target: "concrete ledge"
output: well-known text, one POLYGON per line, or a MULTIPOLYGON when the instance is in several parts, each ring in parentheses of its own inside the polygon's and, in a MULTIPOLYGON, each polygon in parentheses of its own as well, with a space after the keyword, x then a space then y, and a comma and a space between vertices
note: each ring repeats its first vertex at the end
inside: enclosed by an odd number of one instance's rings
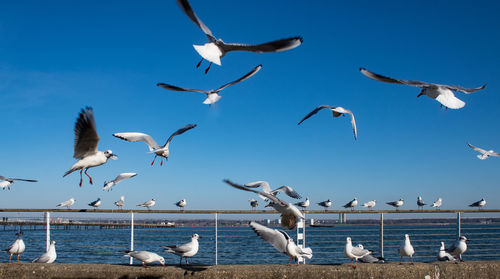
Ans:
POLYGON ((498 278, 500 261, 479 261, 477 262, 467 262, 458 264, 448 263, 416 263, 415 265, 390 263, 386 264, 359 264, 355 270, 346 264, 340 265, 302 265, 298 266, 276 265, 245 265, 191 266, 187 267, 171 266, 164 267, 160 266, 146 268, 139 266, 97 264, 41 264, 25 263, 21 265, 9 265, 5 263, 0 263, 0 279, 13 278, 21 279, 28 278, 115 278, 119 279, 138 278, 204 278, 208 279, 217 278, 249 278, 253 279, 276 278, 308 278, 312 279, 321 278, 374 278, 418 278, 422 279, 427 278, 439 279, 456 278, 498 278))

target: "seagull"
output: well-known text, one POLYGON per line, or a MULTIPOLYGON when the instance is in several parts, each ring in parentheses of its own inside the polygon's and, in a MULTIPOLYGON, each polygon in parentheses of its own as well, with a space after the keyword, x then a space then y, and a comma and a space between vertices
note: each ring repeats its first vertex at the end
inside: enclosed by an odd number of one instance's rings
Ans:
POLYGON ((112 187, 117 184, 123 180, 130 178, 131 178, 137 175, 137 173, 120 173, 115 179, 111 181, 105 181, 103 189, 104 191, 107 190, 108 192, 113 189, 112 187))
POLYGON ((164 164, 163 163, 163 158, 168 159, 170 153, 169 148, 170 143, 175 136, 180 135, 187 131, 196 127, 196 124, 188 124, 179 129, 170 136, 164 146, 159 146, 153 138, 147 134, 134 132, 116 133, 112 135, 116 137, 130 142, 144 141, 147 144, 151 153, 155 153, 155 157, 151 164, 152 166, 157 156, 161 157, 160 165, 164 164))
POLYGON ((178 207, 179 207, 181 211, 183 211, 185 206, 186 206, 186 199, 182 199, 182 200, 177 202, 177 203, 174 204, 178 207))
POLYGON ((157 86, 161 87, 168 90, 178 91, 193 92, 197 92, 201 93, 206 94, 206 98, 203 103, 204 104, 214 105, 221 97, 219 94, 220 91, 228 87, 245 80, 251 77, 257 73, 262 67, 262 65, 258 65, 258 66, 248 73, 240 78, 232 82, 226 84, 214 90, 209 90, 193 89, 183 88, 163 83, 158 83, 157 86))
POLYGON ((281 225, 286 228, 291 229, 295 228, 297 223, 298 219, 305 219, 304 215, 293 205, 285 201, 279 199, 272 194, 261 191, 254 190, 244 186, 234 183, 229 180, 225 179, 224 182, 233 187, 241 190, 253 192, 271 200, 271 202, 265 207, 272 207, 276 210, 281 213, 281 225))
POLYGON ((411 263, 413 266, 413 256, 414 252, 415 252, 413 247, 411 244, 410 239, 408 234, 405 234, 405 238, 401 244, 400 249, 399 247, 399 252, 401 256, 400 259, 400 263, 401 265, 402 257, 405 256, 409 256, 411 259, 411 263))
POLYGON ((367 255, 371 254, 371 251, 361 248, 352 246, 351 238, 347 236, 346 240, 346 244, 344 250, 344 255, 348 258, 352 260, 352 262, 351 266, 356 269, 356 264, 359 258, 361 258, 367 255))
POLYGON ((275 248, 280 252, 285 254, 289 256, 290 260, 288 265, 290 265, 293 258, 298 264, 299 257, 306 257, 310 259, 312 258, 312 249, 308 247, 306 248, 301 248, 296 245, 293 240, 286 232, 282 230, 272 229, 252 221, 249 226, 254 230, 254 232, 258 235, 264 240, 271 244, 275 248))
POLYGON ((294 204, 300 207, 304 210, 310 205, 310 202, 308 197, 307 196, 305 201, 302 201, 294 204))
POLYGON ((122 208, 124 205, 125 196, 121 196, 120 198, 121 199, 113 203, 120 209, 122 209, 122 208))
POLYGON ((435 201, 431 206, 432 207, 434 207, 438 210, 440 210, 440 208, 442 205, 442 200, 443 202, 442 198, 437 198, 439 199, 435 201))
POLYGON ((177 2, 181 8, 192 21, 204 32, 207 37, 209 42, 203 45, 192 45, 202 58, 196 67, 198 68, 203 60, 205 59, 210 62, 209 66, 205 69, 205 74, 207 74, 213 62, 214 63, 220 66, 221 64, 220 59, 225 56, 227 52, 234 51, 247 51, 259 53, 266 52, 279 52, 292 49, 300 45, 303 41, 301 37, 295 37, 279 40, 269 42, 256 45, 250 45, 234 43, 226 43, 221 40, 223 39, 216 39, 209 28, 198 18, 187 0, 177 0, 177 2))
POLYGON ((155 205, 155 200, 154 198, 150 200, 143 203, 137 205, 137 206, 146 207, 149 211, 151 207, 155 205))
POLYGON ((454 256, 453 256, 445 250, 445 246, 444 242, 441 242, 440 250, 439 250, 437 258, 440 261, 446 261, 457 262, 457 261, 454 256))
POLYGON ((20 231, 17 233, 16 234, 17 238, 5 251, 10 254, 9 261, 9 263, 7 264, 11 265, 11 261, 12 255, 17 255, 17 263, 20 264, 19 260, 20 254, 22 254, 25 250, 25 244, 22 238, 24 232, 20 231))
MULTIPOLYGON (((269 183, 265 181, 254 181, 256 182, 251 182, 244 185, 246 187, 252 188, 256 188, 261 187, 262 191, 269 194, 276 196, 279 192, 283 192, 284 193, 290 197, 297 199, 298 199, 302 198, 300 194, 295 191, 292 187, 286 186, 285 185, 273 190, 271 190, 269 183)), ((269 199, 262 195, 259 195, 259 197, 267 201, 269 199)))
POLYGON ((131 257, 141 261, 142 265, 146 268, 148 267, 145 263, 150 263, 158 261, 159 262, 164 266, 165 266, 165 262, 164 258, 155 253, 147 251, 131 251, 128 250, 124 251, 126 255, 123 256, 127 257, 131 257))
MULTIPOLYGON (((372 263, 383 262, 386 260, 382 257, 375 257, 371 254, 368 254, 358 259, 359 262, 366 263, 372 263)), ((358 244, 356 247, 359 249, 363 250, 364 248, 362 244, 358 244)))
POLYGON ((58 207, 62 207, 66 206, 68 208, 66 209, 71 209, 70 207, 74 204, 76 200, 74 198, 70 198, 70 199, 61 203, 56 206, 58 207))
POLYGON ((454 255, 459 257, 460 262, 463 262, 462 258, 462 254, 466 252, 467 248, 467 243, 466 245, 467 238, 464 236, 460 236, 458 240, 447 249, 446 248, 446 252, 448 252, 454 255))
POLYGON ((56 260, 57 256, 55 246, 56 241, 51 241, 48 251, 40 256, 40 257, 34 260, 33 261, 33 262, 40 263, 52 263, 56 260))
POLYGON ((99 137, 97 133, 93 110, 91 107, 86 107, 85 110, 82 109, 75 125, 75 130, 74 153, 73 157, 79 160, 62 176, 64 177, 77 170, 80 170, 80 177, 81 177, 79 185, 82 186, 82 172, 85 168, 85 173, 89 178, 91 184, 93 184, 92 177, 87 172, 89 168, 99 166, 105 163, 110 159, 116 160, 117 156, 110 150, 103 151, 98 151, 97 148, 99 137))
POLYGON ((471 207, 478 207, 478 210, 481 210, 483 206, 484 207, 486 204, 486 202, 484 198, 480 199, 482 200, 473 203, 468 206, 471 207))
POLYGON ((397 201, 387 202, 385 203, 394 207, 395 207, 396 212, 397 211, 399 207, 403 206, 404 202, 404 201, 405 200, 401 199, 397 201))
POLYGON ((314 115, 321 110, 327 108, 331 110, 334 118, 341 116, 345 116, 345 114, 349 114, 351 118, 351 122, 354 136, 355 140, 357 139, 357 131, 354 114, 349 110, 342 107, 335 107, 327 105, 320 105, 304 117, 297 125, 299 125, 304 121, 314 115))
POLYGON ((199 247, 198 238, 203 238, 196 233, 192 235, 191 240, 190 242, 180 245, 162 246, 160 247, 165 249, 165 252, 171 253, 180 256, 180 264, 178 265, 182 265, 182 259, 184 256, 186 264, 188 264, 188 257, 192 257, 197 254, 199 247))
POLYGON ((484 89, 486 85, 476 88, 465 88, 458 86, 442 85, 440 84, 428 83, 420 81, 411 81, 395 79, 377 74, 369 71, 364 68, 360 68, 361 73, 366 76, 372 79, 379 81, 390 83, 394 83, 415 86, 422 88, 420 92, 417 97, 424 95, 436 100, 446 107, 452 109, 459 109, 465 107, 465 102, 457 98, 452 91, 459 91, 468 94, 484 89))
POLYGON ((372 209, 376 204, 376 200, 372 200, 370 201, 365 203, 361 206, 369 208, 371 211, 372 209))
POLYGON ((357 198, 355 198, 343 206, 345 208, 351 208, 351 211, 353 211, 355 206, 359 203, 358 202, 357 198))
POLYGON ((252 198, 252 199, 249 200, 250 204, 250 205, 254 211, 258 205, 258 201, 252 198))
POLYGON ((101 203, 101 199, 99 197, 98 199, 88 204, 90 206, 94 207, 94 210, 98 208, 99 207, 101 203))
POLYGON ((34 182, 39 182, 36 180, 25 179, 13 178, 8 178, 0 175, 0 189, 1 187, 4 191, 6 189, 10 190, 10 185, 11 185, 16 181, 34 182))
POLYGON ((326 212, 328 209, 332 204, 331 200, 329 198, 328 200, 317 203, 319 205, 325 208, 324 209, 326 212))
POLYGON ((420 195, 417 199, 417 205, 419 209, 423 209, 423 206, 427 204, 423 202, 425 201, 423 201, 421 196, 420 195))
POLYGON ((489 150, 487 151, 481 148, 476 147, 472 145, 469 143, 467 143, 468 146, 474 150, 482 154, 476 156, 482 160, 488 159, 490 155, 491 156, 500 157, 500 154, 495 152, 494 150, 489 150))

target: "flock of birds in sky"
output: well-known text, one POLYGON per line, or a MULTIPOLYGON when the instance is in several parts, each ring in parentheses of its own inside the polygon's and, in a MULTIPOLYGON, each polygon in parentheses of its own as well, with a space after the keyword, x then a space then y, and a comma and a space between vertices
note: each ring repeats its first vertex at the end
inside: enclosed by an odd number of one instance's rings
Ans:
MULTIPOLYGON (((204 59, 210 62, 204 73, 208 73, 212 63, 221 66, 221 58, 231 51, 246 51, 259 53, 287 51, 300 46, 303 41, 301 37, 293 37, 255 45, 232 43, 226 43, 214 36, 211 31, 196 15, 187 0, 176 0, 186 15, 204 32, 208 39, 207 44, 193 46, 202 58, 196 67, 200 66, 204 59)), ((63 176, 79 171, 81 188, 83 181, 83 173, 87 176, 91 185, 94 179, 86 172, 91 168, 105 164, 109 159, 116 160, 118 156, 111 150, 99 151, 98 146, 99 138, 92 108, 87 107, 79 113, 74 130, 75 136, 73 157, 78 160, 63 176)), ((305 210, 310 204, 309 199, 293 204, 276 197, 280 191, 295 199, 302 198, 295 190, 288 186, 282 186, 272 191, 268 182, 260 181, 240 185, 225 178, 224 182, 237 189, 254 193, 269 202, 265 207, 271 207, 281 213, 281 223, 284 228, 293 229, 299 220, 304 219, 304 215, 295 205, 305 210)), ((414 86, 422 88, 417 97, 425 95, 437 101, 446 108, 459 109, 465 107, 465 102, 456 97, 453 91, 469 94, 484 89, 485 85, 476 88, 472 88, 390 78, 361 68, 361 74, 376 81, 414 86)), ((312 249, 298 247, 285 231, 268 228, 252 221, 250 225, 257 234, 281 252, 296 260, 300 257, 312 258, 312 249)), ((151 164, 160 156, 160 165, 170 157, 170 145, 175 137, 183 134, 198 126, 195 124, 187 124, 171 134, 163 145, 158 144, 150 135, 142 132, 121 132, 112 134, 116 138, 130 142, 145 142, 150 153, 155 155, 151 164)), ((194 92, 203 93, 207 97, 202 103, 212 105, 221 100, 220 91, 252 77, 261 70, 263 65, 259 65, 241 77, 216 89, 208 90, 184 88, 165 83, 158 83, 157 86, 171 91, 194 92)), ((340 106, 320 105, 302 118, 298 125, 324 109, 330 110, 334 118, 349 115, 355 141, 358 135, 354 113, 348 109, 340 106)), ((364 249, 362 245, 353 246, 351 239, 346 238, 345 255, 354 261, 363 261, 374 262, 379 260, 371 255, 371 251, 364 249)), ((191 242, 178 246, 164 246, 166 252, 173 253, 185 258, 194 256, 198 250, 198 234, 193 234, 191 242)), ((465 237, 461 236, 459 240, 448 249, 444 250, 444 243, 442 243, 438 258, 456 261, 455 256, 460 256, 466 250, 465 237)), ((152 252, 142 251, 127 251, 125 256, 134 257, 144 264, 156 261, 165 264, 164 258, 152 252)), ((121 173, 113 180, 104 182, 103 190, 110 191, 121 181, 135 177, 137 173, 121 173)), ((21 232, 18 239, 6 250, 9 254, 18 256, 25 250, 21 232)), ((49 263, 56 259, 55 244, 53 240, 48 251, 35 261, 49 263)), ((15 181, 36 182, 36 180, 13 178, 0 176, 0 187, 8 190, 15 181)), ((409 236, 406 235, 400 250, 401 257, 406 256, 412 257, 414 250, 410 242, 409 236)), ((500 153, 476 147, 468 143, 469 147, 480 153, 477 157, 483 161, 490 156, 499 157, 500 153)), ((397 209, 404 205, 404 199, 386 203, 397 209)), ((352 210, 358 205, 358 200, 355 198, 343 206, 352 210)), ((76 201, 72 198, 56 206, 70 208, 76 201)), ((155 198, 138 205, 149 209, 155 205, 155 198)), ((327 210, 332 204, 331 199, 317 203, 327 210)), ((481 209, 487 201, 483 199, 470 205, 481 209)), ((376 204, 376 199, 361 205, 371 210, 376 204)), ((125 196, 113 203, 121 209, 125 203, 125 196)), ((443 200, 440 198, 430 206, 437 209, 441 207, 443 200)), ((88 205, 97 208, 102 204, 99 198, 88 205)), ((419 196, 416 204, 420 208, 427 204, 419 196)), ((182 210, 187 204, 184 199, 175 204, 182 210)), ((254 199, 250 199, 251 208, 258 207, 258 202, 254 199)))

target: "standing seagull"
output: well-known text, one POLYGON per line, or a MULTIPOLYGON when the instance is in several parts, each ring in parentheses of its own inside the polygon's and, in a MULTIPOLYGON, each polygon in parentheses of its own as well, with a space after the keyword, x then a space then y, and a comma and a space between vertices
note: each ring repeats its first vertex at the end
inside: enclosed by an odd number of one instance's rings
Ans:
POLYGON ((74 198, 70 198, 70 199, 61 203, 56 206, 59 207, 64 207, 64 206, 68 208, 66 209, 71 209, 70 207, 74 204, 76 200, 74 198))
POLYGON ((466 252, 467 248, 467 243, 466 245, 467 238, 464 236, 460 236, 458 240, 447 249, 446 248, 446 252, 448 252, 456 256, 458 256, 460 261, 463 262, 462 258, 462 254, 466 252))
POLYGON ((440 250, 439 250, 437 258, 440 261, 448 261, 455 262, 457 261, 454 256, 447 252, 446 251, 444 242, 441 242, 440 250))
POLYGON ((444 85, 424 82, 420 81, 415 81, 403 80, 395 79, 377 74, 369 71, 363 68, 360 68, 361 73, 366 76, 372 79, 383 82, 401 84, 415 86, 422 88, 421 92, 416 96, 419 97, 425 95, 440 102, 442 106, 453 109, 459 109, 464 107, 465 103, 456 97, 452 91, 459 91, 468 94, 484 89, 486 85, 476 88, 470 88, 470 89, 457 86, 444 85))
POLYGON ((305 201, 302 201, 294 204, 300 207, 304 210, 310 205, 310 201, 308 197, 307 196, 305 201))
POLYGON ((120 199, 120 200, 114 202, 114 203, 119 209, 123 209, 121 208, 124 206, 124 202, 125 196, 121 196, 120 199))
POLYGON ((361 206, 369 208, 371 211, 372 209, 376 204, 376 200, 372 200, 370 201, 365 203, 361 206))
POLYGON ((349 110, 342 107, 335 107, 327 105, 321 105, 316 108, 304 117, 297 125, 299 125, 304 121, 314 115, 321 110, 327 108, 331 110, 334 118, 341 116, 345 116, 345 114, 349 114, 351 118, 351 122, 354 136, 355 140, 357 139, 357 130, 356 125, 355 118, 352 112, 349 110))
POLYGON ((101 205, 101 200, 99 197, 98 199, 88 204, 90 206, 94 207, 94 211, 95 210, 101 205))
POLYGON ((306 248, 301 248, 296 245, 293 240, 286 232, 282 230, 272 229, 252 221, 249 226, 254 230, 254 232, 258 235, 264 240, 268 242, 280 252, 285 254, 290 257, 289 266, 291 263, 292 259, 298 262, 298 257, 306 257, 310 259, 312 258, 312 249, 308 247, 306 248))
POLYGON ((151 207, 155 205, 155 200, 154 198, 150 200, 143 203, 137 205, 137 206, 146 207, 149 211, 151 207))
POLYGON ((103 189, 104 191, 107 190, 108 192, 113 189, 112 187, 117 184, 123 180, 131 178, 137 175, 137 173, 120 173, 115 179, 111 181, 105 181, 103 189))
POLYGON ((251 208, 253 209, 251 210, 255 210, 258 205, 258 201, 252 198, 252 199, 249 200, 251 208))
POLYGON ((354 199, 347 203, 342 207, 347 208, 351 208, 351 211, 353 211, 355 206, 359 203, 358 202, 357 198, 354 198, 354 199))
POLYGON ((177 91, 197 92, 206 94, 206 98, 202 104, 207 104, 211 105, 216 103, 221 97, 218 93, 222 90, 230 86, 245 80, 251 77, 257 73, 262 67, 262 65, 259 65, 253 69, 253 70, 237 80, 226 84, 214 90, 189 89, 175 86, 163 83, 158 83, 157 86, 170 90, 177 91))
POLYGON ((16 233, 17 238, 5 251, 10 254, 9 261, 9 263, 7 264, 11 265, 11 261, 12 255, 17 255, 17 263, 20 264, 19 260, 20 254, 22 254, 25 250, 25 245, 23 239, 22 240, 23 233, 22 231, 18 231, 20 232, 16 233))
POLYGON ((355 247, 352 246, 352 242, 350 237, 346 237, 346 243, 344 251, 344 255, 348 258, 352 260, 352 262, 351 266, 356 269, 356 264, 359 258, 361 258, 372 253, 368 250, 363 248, 355 247))
POLYGON ((191 240, 190 242, 180 245, 160 246, 165 249, 165 252, 172 253, 176 255, 180 256, 180 265, 182 265, 182 259, 184 256, 186 264, 188 264, 188 257, 192 257, 197 254, 199 247, 198 238, 203 238, 196 233, 192 235, 191 240))
POLYGON ((147 251, 123 251, 126 253, 125 257, 131 257, 141 261, 142 266, 146 268, 149 267, 144 263, 149 263, 157 261, 161 263, 164 267, 165 266, 165 262, 164 258, 155 253, 147 251))
POLYGON ((176 205, 176 206, 180 208, 181 211, 184 211, 184 208, 186 205, 187 204, 186 199, 183 199, 174 204, 176 205))
POLYGON ((478 207, 478 210, 481 210, 483 206, 484 207, 486 204, 486 202, 484 198, 480 199, 482 200, 473 203, 468 206, 471 207, 478 207))
POLYGON ((418 208, 423 210, 423 206, 427 204, 423 201, 421 196, 420 195, 417 199, 417 204, 418 208))
POLYGON ((401 265, 402 257, 405 256, 409 256, 411 259, 411 263, 413 266, 413 255, 415 252, 413 247, 411 244, 410 239, 408 234, 405 234, 405 238, 401 244, 399 251, 401 257, 400 258, 400 263, 401 265))
POLYGON ((437 200, 430 206, 437 209, 438 210, 440 210, 441 205, 442 207, 442 202, 443 202, 442 198, 438 198, 438 200, 437 200))
POLYGON ((495 152, 494 150, 489 150, 487 151, 481 148, 476 147, 472 145, 469 143, 467 143, 468 146, 474 150, 482 154, 476 156, 482 160, 489 158, 489 156, 500 157, 500 154, 495 152))
POLYGON ((198 68, 203 60, 204 59, 208 60, 211 63, 205 71, 205 75, 209 70, 211 65, 214 63, 220 66, 221 64, 220 59, 225 56, 227 52, 234 51, 247 51, 260 53, 265 52, 277 52, 289 50, 299 46, 302 42, 302 37, 296 37, 279 40, 256 45, 252 45, 229 43, 225 43, 220 39, 216 39, 209 28, 197 17, 187 0, 177 0, 177 2, 181 8, 186 14, 206 35, 209 41, 209 42, 203 45, 192 45, 202 58, 196 67, 198 68))
POLYGON ((13 178, 9 178, 2 176, 0 176, 0 189, 1 187, 4 191, 6 189, 10 190, 10 184, 11 186, 14 182, 15 181, 35 182, 39 182, 36 180, 23 179, 13 178))
POLYGON ((74 153, 73 157, 79 160, 62 176, 64 177, 77 170, 80 170, 80 177, 81 177, 79 185, 82 186, 82 172, 85 168, 85 173, 89 178, 91 184, 93 184, 92 178, 87 172, 89 168, 99 166, 105 163, 110 159, 116 160, 118 156, 114 155, 110 149, 103 152, 97 150, 97 147, 99 139, 97 132, 92 108, 86 106, 86 109, 81 111, 75 125, 75 130, 74 153))
POLYGON ((397 201, 387 202, 385 203, 394 207, 395 207, 396 212, 397 211, 399 207, 403 206, 404 202, 404 201, 405 200, 401 199, 397 201))
POLYGON ((48 251, 40 256, 40 257, 34 260, 33 261, 33 262, 40 263, 52 263, 56 260, 57 256, 55 246, 56 241, 51 241, 48 251))
POLYGON ((168 159, 170 153, 169 150, 169 145, 172 140, 175 136, 180 135, 187 131, 196 127, 196 124, 188 124, 178 130, 171 135, 163 146, 159 146, 153 138, 147 134, 134 132, 116 133, 112 135, 116 137, 130 142, 136 142, 140 141, 145 142, 148 146, 150 153, 155 153, 155 157, 151 164, 152 166, 157 156, 161 157, 160 165, 164 164, 163 163, 163 158, 168 159))
POLYGON ((319 205, 325 208, 324 209, 326 212, 328 209, 332 204, 331 200, 329 198, 328 200, 317 203, 319 205))

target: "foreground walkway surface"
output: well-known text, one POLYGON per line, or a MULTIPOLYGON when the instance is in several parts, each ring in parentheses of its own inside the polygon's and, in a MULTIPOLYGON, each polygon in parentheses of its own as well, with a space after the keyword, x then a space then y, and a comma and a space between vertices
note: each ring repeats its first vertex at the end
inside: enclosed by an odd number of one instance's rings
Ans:
POLYGON ((500 278, 500 261, 480 261, 476 262, 466 262, 458 264, 448 263, 416 263, 415 265, 391 263, 383 264, 359 264, 355 270, 349 265, 302 265, 298 266, 276 265, 230 265, 208 266, 195 265, 189 266, 154 266, 147 268, 140 266, 97 264, 42 264, 26 263, 19 265, 9 265, 5 263, 0 263, 0 278, 4 279, 11 278, 122 278, 204 278, 208 279, 217 278, 247 278, 252 279, 275 278, 308 278, 312 279, 321 278, 402 278, 440 279, 455 278, 500 278))

